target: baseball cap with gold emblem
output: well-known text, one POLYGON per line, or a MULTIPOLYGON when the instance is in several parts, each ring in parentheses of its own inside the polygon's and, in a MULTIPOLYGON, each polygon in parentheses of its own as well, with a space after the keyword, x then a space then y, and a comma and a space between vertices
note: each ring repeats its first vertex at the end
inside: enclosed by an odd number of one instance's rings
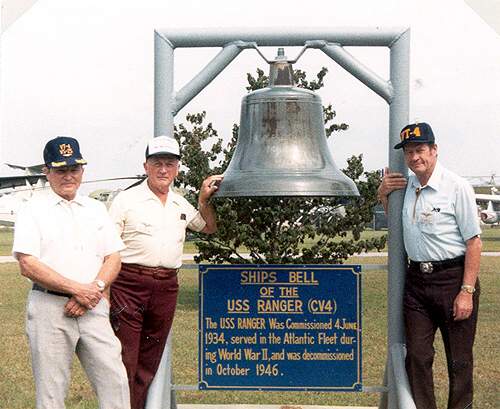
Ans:
POLYGON ((424 122, 419 123, 411 124, 406 126, 401 130, 400 135, 400 143, 394 146, 394 149, 399 149, 408 143, 422 143, 435 144, 435 138, 431 126, 424 122))
POLYGON ((84 165, 88 163, 82 158, 78 141, 71 137, 63 136, 59 136, 47 142, 43 152, 44 163, 49 168, 55 168, 67 166, 84 165))

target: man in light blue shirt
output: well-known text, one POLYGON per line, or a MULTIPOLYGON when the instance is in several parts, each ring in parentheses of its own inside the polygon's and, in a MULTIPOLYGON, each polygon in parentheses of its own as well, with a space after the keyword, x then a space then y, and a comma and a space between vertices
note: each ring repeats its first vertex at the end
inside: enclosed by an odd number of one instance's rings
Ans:
POLYGON ((387 212, 388 195, 395 190, 406 188, 402 214, 404 243, 409 260, 404 297, 404 309, 406 344, 407 349, 406 368, 417 409, 436 409, 432 368, 434 353, 433 345, 436 329, 440 328, 446 352, 450 385, 448 409, 461 409, 472 408, 473 388, 472 376, 473 368, 473 345, 477 320, 479 297, 479 282, 478 278, 481 250, 480 230, 474 193, 471 187, 465 180, 446 169, 438 161, 438 150, 431 127, 425 123, 407 125, 400 133, 401 141, 394 149, 403 149, 406 165, 415 173, 406 180, 401 173, 393 173, 387 170, 378 191, 379 198, 387 212))

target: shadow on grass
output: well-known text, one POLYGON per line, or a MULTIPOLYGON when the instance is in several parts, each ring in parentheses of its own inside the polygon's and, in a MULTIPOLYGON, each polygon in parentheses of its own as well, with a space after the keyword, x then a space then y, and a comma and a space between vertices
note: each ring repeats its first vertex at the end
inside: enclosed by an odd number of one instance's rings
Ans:
POLYGON ((187 311, 198 311, 198 288, 188 288, 184 287, 182 291, 179 292, 177 303, 177 309, 187 311))

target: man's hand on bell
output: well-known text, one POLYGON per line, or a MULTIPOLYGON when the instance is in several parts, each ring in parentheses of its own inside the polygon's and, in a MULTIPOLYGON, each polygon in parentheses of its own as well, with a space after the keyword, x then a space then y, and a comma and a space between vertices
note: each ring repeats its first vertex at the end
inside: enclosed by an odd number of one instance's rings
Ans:
POLYGON ((102 293, 98 287, 95 283, 91 283, 87 284, 80 284, 77 289, 77 291, 73 293, 75 300, 84 307, 88 309, 94 308, 99 302, 102 297, 102 293))
POLYGON ((200 203, 207 203, 211 196, 217 191, 219 186, 223 179, 223 175, 213 175, 206 178, 203 182, 200 189, 199 200, 200 203))

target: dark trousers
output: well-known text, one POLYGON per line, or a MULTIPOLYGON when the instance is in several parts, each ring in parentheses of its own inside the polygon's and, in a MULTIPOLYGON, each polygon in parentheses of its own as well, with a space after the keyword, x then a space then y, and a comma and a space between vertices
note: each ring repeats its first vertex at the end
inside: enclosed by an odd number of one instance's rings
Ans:
POLYGON ((120 340, 122 345, 122 358, 127 371, 129 381, 131 404, 131 409, 144 409, 148 388, 156 374, 173 320, 178 292, 178 285, 177 276, 165 279, 159 279, 152 276, 142 275, 135 272, 127 271, 127 267, 124 263, 119 275, 111 287, 111 322, 117 336, 120 340))
POLYGON ((468 319, 460 321, 453 321, 453 304, 462 284, 463 272, 463 266, 458 266, 431 273, 421 273, 418 268, 409 268, 407 273, 404 300, 404 314, 407 352, 406 367, 413 396, 417 409, 436 409, 432 368, 435 352, 433 346, 435 334, 438 328, 441 333, 446 354, 449 380, 449 386, 448 409, 472 409, 473 391, 473 346, 478 315, 479 295, 479 279, 476 285, 476 291, 473 297, 473 313, 468 319))

